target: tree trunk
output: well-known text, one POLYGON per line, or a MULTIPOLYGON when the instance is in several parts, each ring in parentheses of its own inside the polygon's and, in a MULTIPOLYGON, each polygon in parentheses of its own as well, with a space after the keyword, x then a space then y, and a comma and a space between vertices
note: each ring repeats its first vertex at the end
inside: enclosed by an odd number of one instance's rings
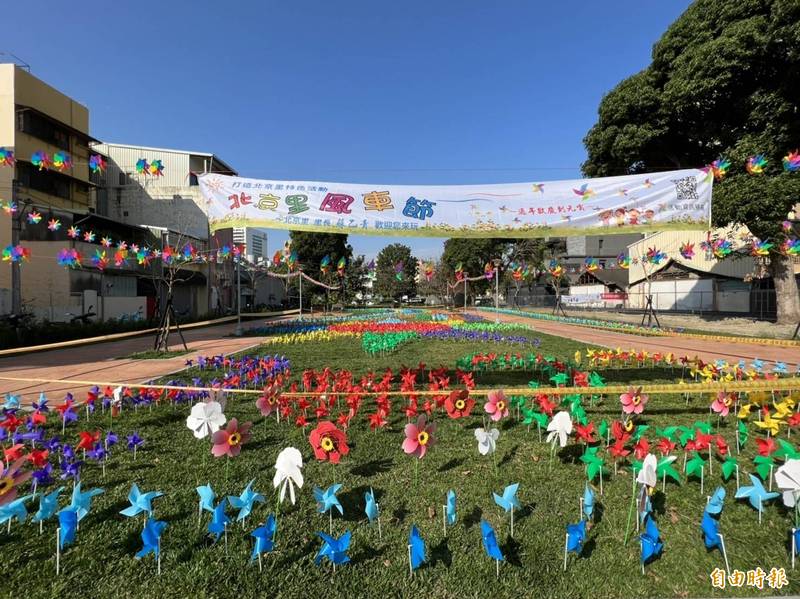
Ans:
POLYGON ((794 266, 791 257, 774 255, 770 260, 769 270, 773 280, 776 294, 777 322, 781 324, 794 324, 800 322, 800 297, 796 280, 794 274, 794 266))

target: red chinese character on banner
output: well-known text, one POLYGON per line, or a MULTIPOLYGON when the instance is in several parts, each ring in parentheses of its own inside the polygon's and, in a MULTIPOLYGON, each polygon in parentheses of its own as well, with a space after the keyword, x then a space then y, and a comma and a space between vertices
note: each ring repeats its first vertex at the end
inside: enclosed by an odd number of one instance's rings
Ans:
POLYGON ((350 214, 351 212, 349 208, 350 204, 354 201, 354 197, 344 194, 327 193, 320 206, 320 210, 332 212, 339 214, 350 214))
POLYGON ((248 205, 251 204, 252 196, 249 196, 243 192, 240 194, 231 194, 228 198, 231 202, 230 210, 234 210, 239 208, 244 205, 248 205))

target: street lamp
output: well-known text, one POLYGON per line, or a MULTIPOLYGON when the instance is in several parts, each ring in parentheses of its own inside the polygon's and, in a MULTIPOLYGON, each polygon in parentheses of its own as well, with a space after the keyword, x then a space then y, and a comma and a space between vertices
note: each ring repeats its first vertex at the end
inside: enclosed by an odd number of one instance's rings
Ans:
POLYGON ((499 323, 500 319, 499 318, 499 268, 502 262, 501 258, 494 258, 493 262, 495 269, 494 268, 495 288, 495 301, 496 319, 496 323, 499 323))
POLYGON ((236 262, 237 284, 237 325, 235 331, 235 336, 242 336, 243 332, 241 321, 241 282, 240 273, 241 255, 235 258, 236 262))

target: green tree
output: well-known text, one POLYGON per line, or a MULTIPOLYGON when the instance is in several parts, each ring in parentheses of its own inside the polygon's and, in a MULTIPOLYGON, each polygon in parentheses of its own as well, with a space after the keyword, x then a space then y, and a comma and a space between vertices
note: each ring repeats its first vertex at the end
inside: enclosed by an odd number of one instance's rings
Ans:
MULTIPOLYGON (((781 241, 780 224, 800 197, 800 174, 782 172, 781 158, 800 143, 800 4, 795 0, 697 0, 669 28, 654 47, 650 66, 618 84, 600 103, 598 121, 583 139, 589 155, 582 169, 587 176, 604 176, 703 166, 722 155, 732 162, 728 175, 714 185, 711 219, 717 227, 740 222, 761 239, 770 239, 778 246, 781 241), (763 175, 750 175, 743 169, 747 157, 762 153, 769 161, 763 175)), ((774 253, 768 266, 776 288, 779 323, 800 320, 800 299, 790 258, 774 253)))
MULTIPOLYGON (((298 260, 304 272, 313 278, 332 285, 337 285, 336 266, 339 259, 344 256, 349 265, 352 259, 353 248, 348 244, 348 238, 346 234, 308 232, 302 231, 290 231, 290 236, 293 251, 297 252, 298 260), (331 259, 331 271, 333 275, 323 276, 320 270, 320 263, 327 254, 331 259)), ((304 283, 303 292, 310 302, 314 296, 320 299, 329 297, 325 289, 304 283)), ((291 279, 290 287, 296 294, 297 279, 291 279)))
POLYGON ((377 256, 376 265, 376 278, 373 292, 386 298, 399 299, 404 295, 412 296, 416 295, 416 284, 415 280, 417 264, 417 260, 412 256, 410 248, 403 244, 394 243, 384 247, 377 256), (400 280, 396 277, 395 265, 401 262, 403 266, 403 274, 400 280))
MULTIPOLYGON (((503 259, 511 243, 508 239, 480 238, 453 238, 445 241, 441 261, 442 267, 451 282, 454 278, 454 272, 456 265, 460 262, 469 277, 474 277, 484 272, 485 264, 497 258, 503 259)), ((494 284, 492 279, 483 279, 470 283, 470 294, 483 293, 489 286, 494 284)))

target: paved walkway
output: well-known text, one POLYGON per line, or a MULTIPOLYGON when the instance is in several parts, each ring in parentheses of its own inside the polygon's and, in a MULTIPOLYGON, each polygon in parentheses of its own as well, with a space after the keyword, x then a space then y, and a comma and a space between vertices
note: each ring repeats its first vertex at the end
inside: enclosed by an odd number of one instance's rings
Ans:
MULTIPOLYGON (((757 358, 769 362, 783 361, 793 369, 800 363, 800 347, 783 347, 677 337, 662 337, 644 336, 621 332, 600 330, 574 325, 513 315, 499 314, 500 321, 526 324, 543 333, 558 336, 608 348, 636 349, 664 353, 672 352, 678 356, 696 356, 708 362, 719 358, 735 363, 744 358, 748 363, 757 358)), ((476 312, 489 320, 496 315, 485 312, 476 312)))
MULTIPOLYGON (((187 330, 183 333, 191 353, 182 356, 165 359, 137 360, 125 358, 133 353, 152 349, 154 338, 150 335, 115 341, 78 346, 10 357, 0 359, 0 376, 54 379, 71 379, 92 381, 141 383, 176 372, 184 368, 186 360, 201 355, 233 354, 260 345, 262 337, 230 337, 236 327, 236 322, 187 330)), ((20 395, 24 404, 37 399, 42 390, 52 400, 60 402, 66 392, 70 391, 82 400, 87 389, 71 385, 0 381, 0 395, 11 393, 20 395)), ((183 346, 177 333, 170 335, 170 350, 182 350, 183 346)), ((246 326, 257 326, 260 321, 249 321, 246 326)))

